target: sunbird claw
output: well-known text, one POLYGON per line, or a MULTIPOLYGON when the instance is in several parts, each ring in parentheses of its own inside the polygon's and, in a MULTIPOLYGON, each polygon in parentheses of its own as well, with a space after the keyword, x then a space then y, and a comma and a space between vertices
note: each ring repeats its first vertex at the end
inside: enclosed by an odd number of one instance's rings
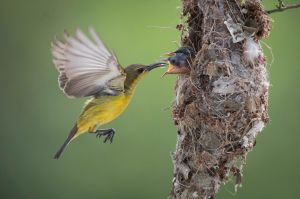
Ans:
POLYGON ((103 142, 106 143, 108 141, 110 141, 111 144, 113 141, 114 136, 115 134, 115 130, 111 128, 112 129, 102 129, 96 130, 96 137, 99 138, 102 136, 106 136, 103 142))

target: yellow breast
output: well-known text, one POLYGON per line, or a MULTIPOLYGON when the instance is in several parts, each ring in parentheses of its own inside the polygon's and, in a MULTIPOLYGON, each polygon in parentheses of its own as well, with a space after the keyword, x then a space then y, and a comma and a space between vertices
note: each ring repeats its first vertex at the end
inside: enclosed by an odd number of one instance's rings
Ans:
POLYGON ((116 118, 125 110, 128 105, 131 98, 131 95, 126 94, 122 94, 118 96, 103 96, 100 98, 94 98, 88 101, 84 109, 77 122, 78 129, 78 133, 80 134, 89 131, 94 131, 97 127, 97 126, 105 124, 109 122, 110 122, 116 118))

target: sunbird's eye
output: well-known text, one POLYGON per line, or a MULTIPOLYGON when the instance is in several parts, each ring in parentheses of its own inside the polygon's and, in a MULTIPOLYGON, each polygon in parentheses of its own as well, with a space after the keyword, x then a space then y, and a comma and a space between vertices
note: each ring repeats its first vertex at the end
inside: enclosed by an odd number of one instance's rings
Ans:
POLYGON ((143 68, 139 68, 136 70, 140 73, 141 73, 145 70, 143 68))

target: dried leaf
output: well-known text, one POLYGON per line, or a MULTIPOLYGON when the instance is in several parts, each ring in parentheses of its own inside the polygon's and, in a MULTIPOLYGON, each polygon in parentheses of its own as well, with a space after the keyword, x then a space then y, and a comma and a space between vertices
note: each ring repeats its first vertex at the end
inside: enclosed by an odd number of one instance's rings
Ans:
POLYGON ((223 23, 225 24, 233 39, 233 43, 237 43, 245 39, 246 37, 244 33, 241 25, 240 24, 236 24, 233 20, 229 14, 227 17, 228 19, 223 23))

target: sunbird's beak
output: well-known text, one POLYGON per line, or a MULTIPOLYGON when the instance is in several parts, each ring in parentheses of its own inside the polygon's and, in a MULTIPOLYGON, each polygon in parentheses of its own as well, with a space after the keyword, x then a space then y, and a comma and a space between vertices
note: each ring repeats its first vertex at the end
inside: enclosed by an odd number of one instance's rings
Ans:
POLYGON ((166 65, 168 63, 162 62, 157 62, 159 63, 155 63, 147 65, 147 70, 150 71, 156 68, 161 67, 166 65))

